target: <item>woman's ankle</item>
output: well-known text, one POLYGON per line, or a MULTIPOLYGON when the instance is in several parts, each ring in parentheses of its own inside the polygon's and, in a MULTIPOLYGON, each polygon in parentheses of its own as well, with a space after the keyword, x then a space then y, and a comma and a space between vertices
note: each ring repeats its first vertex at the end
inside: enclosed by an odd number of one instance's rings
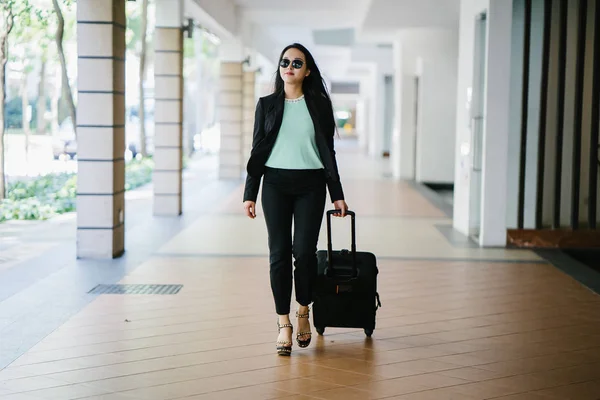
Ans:
POLYGON ((309 309, 309 306, 306 306, 298 305, 298 314, 304 314, 308 313, 309 309))
POLYGON ((278 318, 279 324, 286 324, 290 323, 290 321, 289 314, 278 314, 278 318))

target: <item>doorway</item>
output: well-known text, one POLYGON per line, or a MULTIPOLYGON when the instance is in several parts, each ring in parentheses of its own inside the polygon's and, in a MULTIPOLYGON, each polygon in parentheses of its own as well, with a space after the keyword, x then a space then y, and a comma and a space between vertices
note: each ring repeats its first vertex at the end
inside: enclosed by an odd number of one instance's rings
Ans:
POLYGON ((420 111, 419 107, 420 103, 420 76, 414 76, 414 112, 413 119, 414 117, 413 130, 413 167, 414 179, 418 180, 419 175, 418 170, 418 164, 417 159, 419 140, 419 115, 420 111))
POLYGON ((384 105, 384 128, 383 153, 383 157, 389 157, 392 144, 392 140, 394 123, 394 83, 393 76, 387 74, 384 78, 384 94, 385 98, 384 105))
POLYGON ((487 64, 486 54, 487 46, 487 12, 477 15, 475 22, 475 37, 474 44, 472 97, 470 121, 471 139, 471 160, 470 173, 471 177, 470 194, 470 236, 478 240, 481 228, 482 171, 482 164, 483 142, 485 127, 485 103, 486 83, 485 79, 487 64))

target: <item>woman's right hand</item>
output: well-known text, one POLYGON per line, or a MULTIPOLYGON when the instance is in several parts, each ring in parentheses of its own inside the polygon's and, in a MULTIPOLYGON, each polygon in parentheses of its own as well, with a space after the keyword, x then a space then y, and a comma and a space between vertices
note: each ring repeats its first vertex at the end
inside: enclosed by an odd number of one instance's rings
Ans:
POLYGON ((252 201, 245 201, 244 204, 244 208, 246 215, 247 216, 252 219, 254 219, 256 216, 256 203, 252 201))

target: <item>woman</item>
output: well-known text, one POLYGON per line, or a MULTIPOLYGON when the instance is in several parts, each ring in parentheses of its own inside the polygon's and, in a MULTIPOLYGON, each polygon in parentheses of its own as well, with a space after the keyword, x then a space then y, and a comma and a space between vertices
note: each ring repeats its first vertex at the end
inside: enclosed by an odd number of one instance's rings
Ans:
POLYGON ((320 72, 310 52, 301 44, 292 44, 281 52, 274 93, 259 100, 256 107, 255 122, 251 155, 247 165, 247 175, 244 197, 245 214, 253 220, 256 216, 256 202, 262 177, 263 183, 261 200, 267 227, 270 258, 270 279, 278 320, 277 354, 291 355, 293 327, 289 318, 292 287, 292 256, 295 264, 294 274, 296 299, 299 304, 296 314, 298 326, 297 342, 300 347, 307 347, 311 340, 308 305, 312 302, 312 286, 317 274, 317 243, 324 211, 327 185, 331 200, 341 216, 345 216, 348 209, 340 182, 334 148, 335 122, 331 100, 327 92, 320 72), (292 219, 294 228, 292 242, 292 219))

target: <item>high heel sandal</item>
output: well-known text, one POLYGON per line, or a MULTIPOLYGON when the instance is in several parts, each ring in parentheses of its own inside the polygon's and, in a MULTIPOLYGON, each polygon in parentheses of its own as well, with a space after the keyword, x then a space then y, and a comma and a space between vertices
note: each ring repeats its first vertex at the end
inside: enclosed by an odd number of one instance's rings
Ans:
MULTIPOLYGON (((312 332, 310 331, 306 331, 308 332, 298 332, 296 336, 297 344, 298 342, 299 347, 304 348, 308 347, 311 341, 312 336, 312 332), (305 335, 310 335, 310 337, 306 340, 300 340, 301 335, 302 336, 307 336, 305 335)), ((297 310, 296 313, 296 317, 299 318, 305 318, 309 319, 310 312, 310 308, 305 314, 299 314, 297 310)))
MULTIPOLYGON (((277 354, 283 356, 289 356, 291 355, 292 347, 292 342, 288 341, 277 341, 277 354)), ((277 321, 278 331, 279 334, 282 328, 291 328, 293 334, 293 325, 290 323, 285 324, 281 325, 280 326, 279 321, 277 321)))

